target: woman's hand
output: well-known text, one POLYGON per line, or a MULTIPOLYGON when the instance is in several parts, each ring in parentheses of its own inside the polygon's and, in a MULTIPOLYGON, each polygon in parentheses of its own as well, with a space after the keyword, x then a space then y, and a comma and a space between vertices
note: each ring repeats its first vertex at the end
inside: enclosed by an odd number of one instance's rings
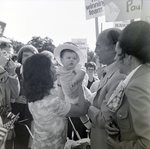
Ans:
POLYGON ((109 136, 107 139, 107 144, 109 149, 115 149, 115 146, 118 144, 119 140, 117 138, 116 140, 109 136))
POLYGON ((109 136, 114 136, 119 134, 119 129, 114 125, 116 124, 114 124, 110 121, 106 123, 105 128, 105 129, 109 136))
POLYGON ((116 126, 112 121, 110 121, 106 123, 105 128, 105 129, 109 136, 108 136, 107 140, 108 148, 111 149, 115 149, 115 147, 119 141, 119 130, 116 126))

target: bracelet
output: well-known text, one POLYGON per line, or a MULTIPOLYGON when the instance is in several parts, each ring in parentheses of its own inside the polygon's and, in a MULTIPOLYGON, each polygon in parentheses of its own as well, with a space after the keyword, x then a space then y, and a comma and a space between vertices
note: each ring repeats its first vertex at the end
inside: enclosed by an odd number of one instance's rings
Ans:
POLYGON ((82 124, 85 124, 89 122, 89 121, 88 119, 87 121, 82 124))

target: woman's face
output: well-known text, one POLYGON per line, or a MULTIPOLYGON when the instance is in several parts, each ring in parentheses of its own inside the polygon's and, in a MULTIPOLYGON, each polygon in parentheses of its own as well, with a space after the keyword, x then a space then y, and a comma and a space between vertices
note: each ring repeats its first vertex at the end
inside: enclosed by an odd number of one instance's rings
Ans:
POLYGON ((29 57, 33 55, 35 53, 29 52, 23 52, 22 57, 22 64, 24 64, 25 60, 29 57))
POLYGON ((129 55, 125 54, 125 57, 124 58, 120 58, 122 57, 122 49, 120 47, 118 42, 117 41, 115 52, 116 50, 116 55, 114 59, 116 60, 118 67, 120 71, 120 73, 128 74, 129 70, 130 70, 131 64, 129 61, 129 55))
POLYGON ((95 68, 93 67, 88 67, 87 70, 87 74, 91 76, 93 76, 95 72, 95 68))

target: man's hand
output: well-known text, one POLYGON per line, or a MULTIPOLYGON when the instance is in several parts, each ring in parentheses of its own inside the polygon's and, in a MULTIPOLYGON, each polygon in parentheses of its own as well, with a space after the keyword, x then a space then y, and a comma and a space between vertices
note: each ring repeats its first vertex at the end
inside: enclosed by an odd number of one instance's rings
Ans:
POLYGON ((14 76, 16 74, 15 69, 16 71, 16 66, 14 62, 10 59, 7 63, 5 67, 5 69, 9 74, 10 76, 14 76))

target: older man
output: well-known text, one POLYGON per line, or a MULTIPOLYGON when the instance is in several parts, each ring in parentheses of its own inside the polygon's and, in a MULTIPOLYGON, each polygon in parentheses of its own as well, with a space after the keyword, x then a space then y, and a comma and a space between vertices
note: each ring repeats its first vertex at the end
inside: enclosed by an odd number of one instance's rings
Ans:
POLYGON ((101 80, 98 86, 97 93, 93 101, 93 105, 89 107, 88 114, 92 122, 91 135, 91 148, 94 149, 108 149, 107 143, 107 134, 104 129, 106 122, 111 120, 111 117, 113 117, 113 113, 107 109, 105 105, 109 99, 109 98, 119 83, 125 77, 124 75, 119 73, 117 65, 115 61, 114 60, 115 54, 116 56, 115 47, 119 36, 121 32, 122 31, 116 28, 112 28, 102 31, 99 35, 96 43, 96 47, 95 51, 98 57, 99 57, 99 61, 101 64, 108 65, 105 69, 104 77, 101 80))

